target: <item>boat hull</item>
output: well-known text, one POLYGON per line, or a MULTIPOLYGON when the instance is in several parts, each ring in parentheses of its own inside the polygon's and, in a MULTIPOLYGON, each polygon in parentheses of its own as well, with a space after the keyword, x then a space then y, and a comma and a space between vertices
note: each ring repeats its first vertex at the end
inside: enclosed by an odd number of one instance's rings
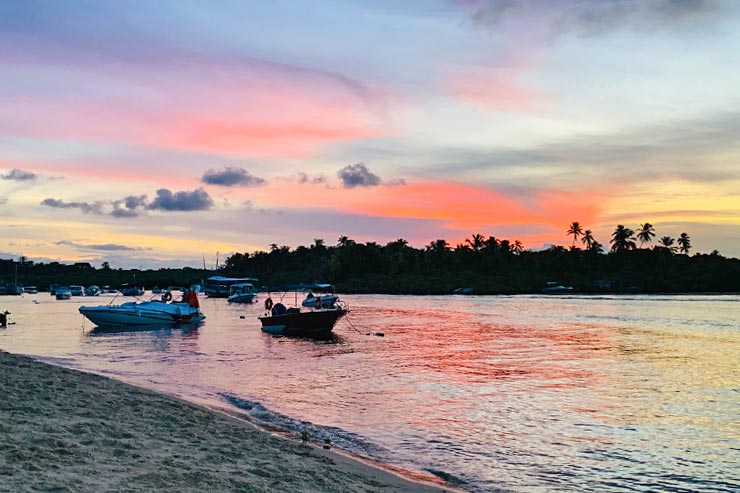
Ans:
POLYGON ((329 335, 337 321, 347 313, 347 309, 335 309, 333 310, 321 310, 308 312, 288 313, 282 315, 258 317, 262 325, 262 331, 267 333, 291 336, 314 337, 329 335))
POLYGON ((186 303, 175 303, 169 304, 161 302, 146 302, 144 303, 125 303, 121 305, 85 306, 80 307, 79 311, 94 324, 98 326, 143 326, 161 323, 168 324, 176 324, 187 323, 204 319, 205 317, 199 309, 192 307, 186 303))

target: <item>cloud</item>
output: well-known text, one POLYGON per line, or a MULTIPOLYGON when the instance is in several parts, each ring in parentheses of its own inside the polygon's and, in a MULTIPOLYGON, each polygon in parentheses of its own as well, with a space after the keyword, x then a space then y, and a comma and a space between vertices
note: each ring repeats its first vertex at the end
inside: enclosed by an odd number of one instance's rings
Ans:
POLYGON ((366 187, 371 187, 381 185, 381 179, 376 175, 370 172, 366 165, 362 162, 355 164, 346 166, 338 171, 338 176, 345 188, 366 187))
POLYGON ((102 201, 88 202, 66 202, 60 199, 46 198, 40 204, 48 207, 66 209, 75 208, 80 209, 80 211, 86 214, 90 214, 103 215, 103 206, 106 204, 102 201))
POLYGON ((37 179, 37 175, 35 173, 15 168, 9 172, 1 175, 0 176, 3 180, 24 181, 34 181, 37 179))
POLYGON ((153 250, 150 248, 138 247, 134 247, 118 244, 84 244, 65 240, 61 240, 53 243, 56 245, 63 246, 70 246, 76 248, 87 250, 104 251, 138 251, 153 250))
POLYGON ((474 0, 461 3, 473 9, 473 19, 480 24, 495 26, 506 24, 517 24, 528 21, 548 30, 552 34, 561 34, 569 32, 589 36, 604 34, 625 27, 643 30, 648 30, 657 28, 678 29, 707 18, 717 15, 720 11, 719 3, 714 0, 620 0, 598 1, 572 0, 474 0))
POLYGON ((378 176, 371 172, 363 162, 351 165, 348 165, 338 171, 337 174, 344 188, 367 187, 372 187, 381 185, 386 186, 402 186, 407 184, 404 179, 396 179, 388 181, 384 181, 378 176))
POLYGON ((121 218, 132 218, 140 216, 148 210, 177 211, 189 211, 208 210, 215 204, 206 191, 201 188, 191 192, 185 191, 173 192, 163 188, 158 190, 155 199, 149 202, 146 195, 131 195, 119 200, 86 202, 66 202, 61 199, 47 198, 42 201, 41 205, 53 208, 66 209, 77 209, 86 214, 91 214, 121 218))
POLYGON ((311 177, 307 174, 303 172, 299 172, 297 175, 297 182, 300 184, 323 184, 327 182, 326 176, 322 175, 311 177))
POLYGON ((229 187, 233 186, 254 187, 263 185, 268 182, 261 178, 254 176, 244 168, 228 166, 222 170, 218 171, 210 168, 202 177, 203 183, 214 185, 229 187))
POLYGON ((209 195, 204 189, 200 188, 190 192, 184 191, 180 191, 173 194, 170 190, 163 188, 156 191, 157 196, 146 208, 153 210, 180 211, 189 211, 208 210, 215 204, 209 195))

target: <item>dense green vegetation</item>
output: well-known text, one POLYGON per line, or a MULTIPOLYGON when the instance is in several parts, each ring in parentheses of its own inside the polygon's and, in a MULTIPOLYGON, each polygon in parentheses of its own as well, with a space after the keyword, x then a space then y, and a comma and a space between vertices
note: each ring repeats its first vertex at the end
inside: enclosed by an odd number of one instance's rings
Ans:
POLYGON ((374 242, 358 243, 344 236, 333 246, 327 246, 323 240, 317 238, 312 245, 294 248, 272 244, 269 252, 237 253, 227 258, 217 272, 197 269, 123 270, 110 268, 106 265, 96 268, 85 264, 65 265, 57 263, 37 264, 26 262, 0 261, 0 279, 12 282, 14 267, 18 266, 19 284, 47 289, 50 283, 119 286, 123 283, 134 283, 148 287, 191 284, 216 274, 239 277, 257 277, 264 286, 293 282, 332 282, 341 292, 360 293, 430 294, 449 293, 459 287, 469 287, 479 294, 537 293, 551 280, 573 287, 579 292, 638 292, 653 293, 694 292, 740 292, 740 260, 721 256, 718 252, 690 255, 690 237, 684 233, 677 240, 663 235, 657 246, 649 247, 655 235, 654 227, 646 222, 637 233, 619 224, 610 239, 611 250, 605 254, 602 245, 594 239, 591 231, 574 222, 565 233, 573 239, 570 247, 555 246, 543 251, 529 251, 519 242, 475 234, 454 248, 441 238, 420 249, 411 247, 402 239, 381 245, 374 242), (577 247, 579 240, 585 248, 577 247))

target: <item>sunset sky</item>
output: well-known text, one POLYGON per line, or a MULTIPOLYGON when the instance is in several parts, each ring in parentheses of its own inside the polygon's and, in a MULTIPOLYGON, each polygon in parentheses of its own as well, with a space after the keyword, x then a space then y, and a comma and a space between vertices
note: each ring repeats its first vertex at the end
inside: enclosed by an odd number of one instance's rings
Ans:
POLYGON ((320 238, 333 245, 339 236, 382 244, 402 237, 418 248, 440 237, 455 245, 474 233, 521 241, 529 249, 571 244, 564 231, 577 220, 606 246, 617 223, 637 230, 644 221, 655 225, 657 237, 690 234, 694 251, 740 257, 740 3, 730 0, 514 0, 128 1, 5 1, 0 7, 0 258, 110 263, 112 267, 200 266, 233 253, 268 249, 271 243, 295 247, 320 238))

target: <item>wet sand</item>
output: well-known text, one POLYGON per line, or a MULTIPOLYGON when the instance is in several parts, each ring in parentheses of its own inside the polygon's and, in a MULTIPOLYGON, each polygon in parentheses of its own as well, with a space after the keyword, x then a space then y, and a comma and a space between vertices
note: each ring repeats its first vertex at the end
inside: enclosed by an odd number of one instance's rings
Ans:
POLYGON ((314 446, 274 436, 234 417, 107 378, 54 366, 0 351, 0 491, 108 492, 157 491, 202 492, 236 491, 255 492, 389 492, 436 493, 453 490, 445 487, 412 482, 343 455, 314 446))

